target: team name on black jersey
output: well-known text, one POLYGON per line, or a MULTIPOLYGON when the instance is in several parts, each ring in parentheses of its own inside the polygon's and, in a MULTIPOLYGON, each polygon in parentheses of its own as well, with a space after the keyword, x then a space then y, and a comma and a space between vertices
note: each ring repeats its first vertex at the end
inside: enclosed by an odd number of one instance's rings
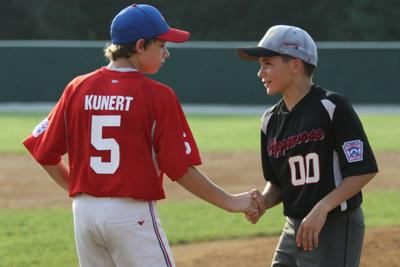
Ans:
POLYGON ((301 133, 290 136, 288 138, 281 140, 277 140, 276 138, 272 138, 268 145, 268 152, 269 156, 277 158, 280 156, 284 156, 286 151, 293 148, 299 144, 307 143, 319 140, 324 140, 325 136, 323 129, 312 129, 310 132, 305 131, 301 133))

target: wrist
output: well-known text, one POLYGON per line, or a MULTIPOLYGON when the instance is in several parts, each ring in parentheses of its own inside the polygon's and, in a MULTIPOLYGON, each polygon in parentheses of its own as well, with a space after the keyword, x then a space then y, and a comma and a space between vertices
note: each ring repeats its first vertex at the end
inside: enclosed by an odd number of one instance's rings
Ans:
POLYGON ((328 214, 332 209, 329 204, 324 201, 320 201, 317 205, 316 208, 325 214, 328 214))
POLYGON ((269 195, 264 195, 263 193, 263 199, 264 207, 267 209, 269 209, 277 205, 278 203, 279 205, 279 201, 275 198, 273 198, 273 197, 269 195))
POLYGON ((226 194, 225 199, 225 204, 223 208, 224 209, 229 212, 233 212, 237 211, 234 209, 237 207, 236 203, 236 199, 235 195, 230 194, 226 194))
POLYGON ((267 195, 263 194, 262 193, 262 198, 265 209, 268 209, 272 207, 272 204, 270 200, 269 202, 267 195))

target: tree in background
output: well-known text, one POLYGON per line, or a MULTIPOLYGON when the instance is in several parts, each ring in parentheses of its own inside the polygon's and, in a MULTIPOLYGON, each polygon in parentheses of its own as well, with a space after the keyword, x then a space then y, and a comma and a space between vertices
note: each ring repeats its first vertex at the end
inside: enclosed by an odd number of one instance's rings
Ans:
MULTIPOLYGON (((305 29, 319 41, 366 41, 394 41, 400 39, 400 25, 397 21, 400 14, 400 1, 396 0, 375 1, 371 0, 307 0, 303 1, 295 0, 254 0, 250 1, 234 0, 204 0, 200 1, 178 0, 166 0, 160 1, 151 0, 140 2, 150 4, 159 8, 171 25, 189 30, 192 34, 192 40, 258 40, 270 26, 277 24, 295 25, 305 29)), ((13 0, 3 0, 0 12, 0 39, 66 39, 105 40, 109 39, 109 26, 112 19, 119 10, 133 2, 122 0, 40 0, 31 1, 13 0)))

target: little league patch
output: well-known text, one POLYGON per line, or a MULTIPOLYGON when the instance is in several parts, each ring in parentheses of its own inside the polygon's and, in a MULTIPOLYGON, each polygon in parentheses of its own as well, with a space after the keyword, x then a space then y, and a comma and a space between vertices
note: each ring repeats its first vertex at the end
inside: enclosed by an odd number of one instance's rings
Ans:
POLYGON ((363 160, 363 142, 360 140, 352 140, 354 141, 345 142, 342 146, 344 152, 349 163, 354 162, 358 162, 363 160))
POLYGON ((37 137, 43 133, 48 128, 49 122, 47 118, 45 119, 36 126, 33 131, 32 134, 35 137, 37 137))

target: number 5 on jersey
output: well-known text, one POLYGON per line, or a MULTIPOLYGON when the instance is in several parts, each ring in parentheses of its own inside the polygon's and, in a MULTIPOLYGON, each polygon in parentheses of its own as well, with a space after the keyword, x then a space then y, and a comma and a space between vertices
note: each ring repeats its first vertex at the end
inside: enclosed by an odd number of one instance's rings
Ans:
POLYGON ((305 156, 299 155, 292 157, 288 160, 291 172, 291 181, 294 186, 300 186, 305 184, 316 183, 319 181, 320 177, 319 158, 318 154, 314 153, 310 153, 305 156))
POLYGON ((101 151, 110 150, 110 162, 103 162, 101 157, 90 156, 90 167, 98 174, 113 174, 118 169, 120 162, 120 150, 119 145, 114 138, 102 138, 103 127, 119 127, 121 122, 121 115, 92 115, 91 134, 91 143, 97 150, 101 151))

